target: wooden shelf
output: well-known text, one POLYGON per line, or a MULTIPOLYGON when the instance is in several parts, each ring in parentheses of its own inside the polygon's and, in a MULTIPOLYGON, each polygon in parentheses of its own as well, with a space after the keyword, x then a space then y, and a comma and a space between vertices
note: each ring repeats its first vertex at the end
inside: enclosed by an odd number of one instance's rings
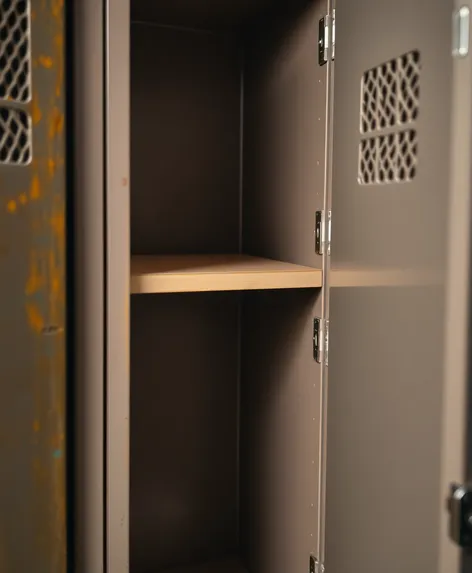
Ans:
POLYGON ((132 256, 131 261, 131 281, 130 286, 131 294, 220 291, 275 289, 308 288, 322 287, 322 274, 321 270, 273 260, 243 255, 170 255, 168 256, 132 256))

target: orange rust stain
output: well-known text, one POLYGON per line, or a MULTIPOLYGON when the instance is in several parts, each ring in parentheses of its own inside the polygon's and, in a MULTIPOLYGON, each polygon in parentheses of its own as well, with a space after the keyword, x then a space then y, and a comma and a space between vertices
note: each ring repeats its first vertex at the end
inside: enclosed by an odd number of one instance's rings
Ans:
POLYGON ((37 15, 35 10, 31 10, 30 15, 32 21, 35 21, 37 16, 37 15))
POLYGON ((42 118, 42 113, 40 109, 38 104, 37 97, 35 96, 33 97, 32 106, 32 116, 33 124, 37 125, 41 120, 42 118))
POLYGON ((62 90, 63 85, 64 69, 64 41, 63 34, 57 34, 54 40, 56 52, 57 56, 56 56, 58 63, 58 68, 57 72, 55 93, 56 97, 60 97, 62 90))
POLYGON ((27 304, 26 309, 28 320, 30 325, 33 330, 39 333, 41 332, 44 326, 44 320, 37 306, 33 304, 27 304))
POLYGON ((61 134, 64 128, 64 116, 58 108, 54 107, 50 115, 49 130, 49 136, 50 140, 54 139, 57 135, 61 134))
POLYGON ((63 239, 65 235, 65 220, 63 211, 59 211, 53 215, 50 220, 51 226, 56 236, 59 240, 63 239))
POLYGON ((51 294, 56 298, 60 294, 61 288, 61 280, 62 276, 58 267, 55 255, 52 251, 49 254, 49 264, 50 284, 51 294))
POLYGON ((29 297, 39 291, 44 286, 45 282, 44 276, 41 272, 37 259, 34 257, 30 264, 30 270, 28 278, 26 285, 25 292, 29 297))
POLYGON ((56 162, 54 159, 50 158, 49 158, 47 163, 48 167, 48 172, 50 177, 53 178, 55 174, 56 168, 56 162))
POLYGON ((38 199, 40 196, 40 183, 38 175, 34 175, 31 182, 30 191, 30 197, 33 201, 34 200, 38 199))
POLYGON ((62 15, 64 3, 64 0, 53 0, 52 3, 52 15, 56 18, 60 18, 62 15))
POLYGON ((28 200, 26 193, 21 193, 18 198, 19 203, 23 205, 27 205, 26 204, 28 200))
POLYGON ((11 213, 15 213, 17 210, 17 205, 16 201, 12 199, 7 202, 7 206, 6 207, 8 212, 11 213))
POLYGON ((34 420, 33 425, 33 431, 36 433, 40 431, 40 424, 39 420, 34 420))
POLYGON ((53 64, 53 61, 51 57, 49 56, 44 55, 40 55, 38 58, 38 61, 41 66, 47 69, 48 69, 52 68, 53 64))

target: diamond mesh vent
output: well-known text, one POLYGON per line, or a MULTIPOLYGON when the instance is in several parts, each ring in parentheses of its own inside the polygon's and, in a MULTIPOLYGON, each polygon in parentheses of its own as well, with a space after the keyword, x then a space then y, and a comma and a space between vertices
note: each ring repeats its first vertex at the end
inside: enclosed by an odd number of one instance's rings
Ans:
POLYGON ((28 102, 31 97, 31 74, 30 51, 30 24, 29 1, 25 0, 0 0, 0 98, 23 103, 28 102))
POLYGON ((417 154, 418 150, 417 133, 416 129, 405 129, 406 125, 414 124, 419 114, 420 78, 421 63, 419 51, 414 50, 380 65, 365 72, 361 81, 360 131, 358 180, 361 185, 408 182, 416 176, 418 158, 417 154))
POLYGON ((417 133, 414 129, 397 132, 361 140, 359 152, 359 183, 363 185, 393 183, 401 183, 411 181, 416 175, 418 159, 417 154, 417 133))
POLYGON ((15 165, 25 165, 29 163, 31 159, 31 139, 31 122, 29 116, 23 111, 12 108, 0 107, 0 163, 15 165))

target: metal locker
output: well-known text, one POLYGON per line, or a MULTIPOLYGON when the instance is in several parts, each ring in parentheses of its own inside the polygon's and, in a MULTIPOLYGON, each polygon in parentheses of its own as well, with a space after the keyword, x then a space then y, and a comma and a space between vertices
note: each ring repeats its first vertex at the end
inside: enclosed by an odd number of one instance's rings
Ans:
POLYGON ((69 318, 66 307, 70 296, 67 280, 68 270, 68 196, 66 190, 66 89, 66 33, 64 4, 58 0, 1 0, 0 5, 0 293, 2 302, 0 316, 0 570, 7 572, 28 571, 64 573, 66 569, 68 490, 66 482, 68 417, 67 356, 69 318))
POLYGON ((0 0, 0 285, 5 303, 0 324, 0 459, 0 571, 115 573, 158 571, 279 573, 305 569, 312 573, 420 571, 451 573, 470 569, 468 553, 461 550, 469 538, 467 437, 470 223, 471 71, 469 49, 470 4, 438 0, 271 0, 216 2, 149 0, 0 0))
MULTIPOLYGON (((322 293, 303 308, 312 323, 314 370, 294 367, 293 380, 300 373, 303 391, 295 384, 291 397, 299 405, 308 379, 314 388, 300 414, 292 450, 278 433, 268 452, 259 446, 259 479, 245 469, 235 502, 244 508, 238 528, 254 570, 308 567, 311 573, 352 570, 459 571, 461 552, 448 535, 449 515, 446 505, 450 482, 465 479, 464 469, 468 302, 470 75, 467 7, 449 2, 338 2, 318 3, 318 42, 313 61, 302 58, 304 40, 315 37, 301 18, 275 55, 263 47, 267 36, 256 36, 263 78, 241 74, 241 125, 245 134, 239 178, 248 182, 254 198, 243 196, 236 208, 252 217, 241 226, 239 237, 231 235, 235 220, 217 221, 226 250, 239 249, 323 270, 322 293), (317 182, 313 203, 296 203, 305 178, 317 182), (278 469, 270 474, 270 484, 279 495, 272 505, 262 503, 267 467, 278 469), (306 100, 314 67, 321 87, 310 108, 306 100), (309 213, 312 226, 289 226, 297 205, 299 222, 309 213), (274 486, 297 483, 304 483, 299 496, 274 486), (283 461, 295 460, 293 482, 280 476, 290 466, 283 461), (320 138, 310 139, 311 120, 316 120, 320 138), (302 452, 313 467, 306 471, 298 463, 302 452), (284 194, 287 181, 294 185, 291 204, 284 194), (311 246, 306 242, 307 230, 314 234, 311 246), (274 146, 264 148, 262 133, 274 146), (261 80, 261 92, 250 92, 261 80), (244 480, 251 474, 256 488, 244 480)), ((129 293, 152 294, 161 279, 144 264, 135 276, 128 252, 150 254, 162 247, 184 253, 189 240, 168 217, 157 231, 152 223, 159 218, 159 198, 132 196, 150 181, 147 165, 168 153, 168 164, 152 173, 159 193, 185 163, 164 146, 171 137, 176 106, 153 111, 153 101, 165 106, 179 84, 193 94, 191 82, 178 83, 174 62, 208 81, 228 46, 203 66, 189 66, 214 39, 178 43, 175 34, 208 32, 215 20, 227 26, 233 16, 222 7, 208 16, 198 7, 122 1, 104 3, 100 16, 105 34, 103 67, 95 69, 94 98, 103 99, 104 129, 103 173, 93 173, 97 188, 105 180, 104 224, 104 337, 105 387, 94 391, 104 400, 105 416, 96 411, 96 424, 103 423, 105 456, 104 483, 95 483, 94 494, 105 499, 103 520, 104 550, 93 536, 87 537, 83 554, 98 571, 104 561, 109 572, 163 568, 172 553, 187 558, 219 521, 196 529, 195 504, 181 495, 193 474, 175 482, 181 517, 166 506, 175 521, 165 531, 164 506, 152 484, 160 480, 159 465, 169 463, 165 426, 152 419, 152 400, 179 397, 179 391, 133 397, 129 366, 131 348, 131 376, 145 368, 168 375, 178 338, 172 329, 196 312, 190 297, 129 303, 129 293), (150 480, 132 478, 137 439, 130 400, 147 417, 140 435, 153 431, 156 460, 146 465, 150 480), (130 47, 128 29, 165 16, 163 30, 132 28, 130 47), (148 97, 136 98, 135 80, 140 89, 152 79, 148 97), (137 484, 143 488, 138 512, 135 505, 137 484), (187 526, 188 544, 174 532, 187 526), (161 47, 156 58, 148 51, 154 41, 161 47), (138 322, 147 324, 138 337, 133 329, 138 322), (163 332, 151 334, 160 316, 163 332), (152 528, 161 531, 154 542, 152 528)), ((237 344, 243 376, 248 363, 258 363, 258 379, 268 379, 268 385, 237 393, 245 416, 238 441, 270 420, 281 433, 278 416, 261 418, 256 407, 276 377, 271 358, 284 373, 284 345, 290 348, 291 319, 278 317, 267 294, 248 298, 236 320, 224 297, 208 296, 216 305, 212 346, 224 357, 223 322, 253 325, 237 344)), ((186 230, 197 251, 214 237, 201 223, 220 199, 211 186, 202 203, 181 205, 189 220, 186 230)), ((196 343, 177 370, 188 385, 195 359, 211 336, 191 326, 196 343)), ((99 19, 89 20, 98 3, 88 0, 79 11, 98 48, 100 39, 99 19)), ((234 163, 217 160, 214 171, 230 186, 234 163)), ((203 424, 186 444, 188 452, 207 427, 203 424)), ((302 339, 309 331, 301 317, 297 331, 302 339)), ((228 132, 218 152, 235 144, 228 132)), ((233 527, 232 505, 222 535, 233 527)), ((231 91, 231 76, 220 74, 226 90, 231 91)), ((218 128, 209 114, 209 139, 218 128)), ((98 448, 89 466, 100 465, 98 448)), ((165 214, 172 213, 172 203, 161 204, 165 214)), ((204 110, 206 96, 199 92, 197 100, 204 110)), ((85 511, 83 523, 99 518, 85 511)), ((95 131, 94 145, 100 148, 100 136, 95 131)), ((178 422, 166 429, 178 433, 178 422)), ((204 150, 195 156, 205 163, 204 150)), ((209 502, 205 519, 215 507, 209 502)), ((220 362, 211 375, 219 376, 220 362)), ((308 347, 300 343, 300 357, 308 347)))

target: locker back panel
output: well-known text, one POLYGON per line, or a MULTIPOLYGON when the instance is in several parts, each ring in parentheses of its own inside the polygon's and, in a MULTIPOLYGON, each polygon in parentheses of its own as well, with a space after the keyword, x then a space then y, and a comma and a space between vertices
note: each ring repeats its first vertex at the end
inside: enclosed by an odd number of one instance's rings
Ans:
POLYGON ((237 430, 238 332, 238 294, 211 294, 132 296, 131 317, 131 497, 130 547, 132 572, 155 571, 224 556, 237 548, 237 430))
POLYGON ((239 226, 240 52, 237 42, 218 34, 167 28, 160 26, 132 24, 131 31, 131 250, 135 254, 238 252, 239 226))
POLYGON ((63 573, 66 569, 66 385, 65 318, 66 292, 65 229, 66 225, 65 148, 65 50, 64 3, 38 0, 23 1, 13 0, 0 2, 0 209, 0 291, 1 309, 0 332, 0 570, 11 572, 63 573))
POLYGON ((306 2, 301 9, 295 2, 291 8, 253 28, 245 48, 244 87, 244 128, 243 139, 244 153, 243 176, 243 251, 313 267, 321 267, 321 258, 315 254, 314 243, 315 211, 323 209, 324 181, 326 77, 327 68, 318 66, 315 51, 318 40, 318 22, 327 12, 326 1, 306 2))

